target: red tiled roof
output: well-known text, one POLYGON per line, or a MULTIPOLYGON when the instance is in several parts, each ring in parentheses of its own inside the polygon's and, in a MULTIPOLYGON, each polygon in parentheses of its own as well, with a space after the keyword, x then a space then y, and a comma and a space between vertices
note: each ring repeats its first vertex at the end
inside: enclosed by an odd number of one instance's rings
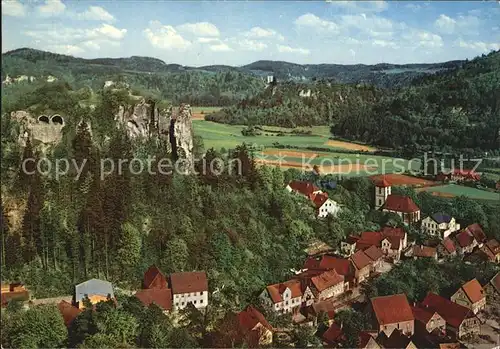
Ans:
POLYGON ((421 304, 424 308, 438 313, 447 323, 456 328, 458 328, 463 321, 473 313, 469 309, 463 306, 453 302, 445 298, 430 292, 426 297, 421 304))
POLYGON ((310 194, 309 197, 311 201, 312 201, 316 208, 320 208, 328 199, 328 194, 326 193, 318 193, 314 194, 310 194))
POLYGON ((208 284, 207 277, 205 272, 201 271, 202 272, 187 272, 171 273, 170 277, 172 292, 173 294, 177 294, 208 291, 208 284))
POLYGON ((291 292, 291 298, 295 298, 300 297, 303 295, 301 284, 299 280, 290 280, 283 283, 275 284, 267 286, 267 290, 271 298, 274 303, 278 303, 283 301, 282 295, 287 288, 289 288, 291 292))
POLYGON ((320 189, 310 182, 300 181, 293 180, 288 184, 291 188, 293 190, 300 193, 305 196, 309 196, 311 194, 316 191, 319 191, 320 189))
POLYGON ((328 329, 328 330, 323 333, 322 339, 326 342, 330 344, 334 344, 346 337, 345 336, 341 328, 338 324, 334 323, 332 323, 328 329))
POLYGON ((135 295, 141 302, 144 306, 148 306, 152 303, 154 303, 161 308, 168 311, 172 310, 172 297, 171 290, 166 288, 162 289, 158 289, 145 289, 137 291, 135 295))
POLYGON ((400 238, 396 236, 387 236, 383 238, 386 239, 390 242, 391 246, 391 249, 396 250, 397 250, 400 248, 401 242, 401 238, 400 238))
POLYGON ((64 320, 65 325, 68 327, 74 320, 74 319, 83 311, 78 308, 74 306, 70 303, 63 300, 58 304, 58 308, 64 320))
POLYGON ((458 242, 459 246, 463 248, 472 245, 474 242, 474 238, 468 231, 464 230, 462 231, 460 231, 455 237, 456 241, 458 242))
POLYGON ((383 236, 381 232, 362 232, 360 236, 359 243, 363 244, 379 246, 382 240, 383 240, 383 236))
POLYGON ((320 260, 310 259, 312 258, 307 259, 304 265, 304 269, 313 269, 328 270, 335 269, 336 272, 341 275, 346 276, 351 273, 351 265, 350 260, 327 255, 323 255, 320 260))
POLYGON ((478 258, 483 258, 492 262, 495 262, 496 260, 495 256, 491 251, 485 244, 481 248, 477 247, 476 247, 474 252, 473 250, 473 255, 476 255, 480 257, 478 258))
POLYGON ((456 251, 456 248, 454 243, 453 240, 448 237, 442 241, 442 244, 444 248, 448 253, 452 253, 456 251))
POLYGON ((168 288, 167 283, 167 281, 164 275, 156 266, 152 265, 147 270, 144 274, 143 283, 143 287, 146 288, 151 288, 153 282, 157 277, 160 278, 159 285, 159 287, 155 286, 158 288, 168 288))
POLYGON ((478 243, 484 242, 488 239, 487 238, 484 232, 481 227, 478 223, 473 223, 475 224, 470 225, 467 227, 465 229, 470 232, 475 239, 478 243))
POLYGON ((382 208, 398 212, 409 213, 416 212, 420 210, 419 208, 413 201, 410 197, 392 194, 387 197, 387 198, 382 208))
POLYGON ((418 257, 426 257, 433 258, 435 257, 437 253, 436 248, 425 246, 414 245, 413 248, 413 256, 418 257))
POLYGON ((397 237, 401 239, 404 239, 406 234, 403 228, 398 227, 400 228, 387 227, 387 226, 382 228, 381 232, 383 237, 397 237))
POLYGON ((436 312, 426 309, 422 307, 417 307, 413 306, 411 307, 415 320, 416 320, 426 325, 436 312))
POLYGON ((356 243, 359 239, 359 237, 357 236, 350 236, 345 239, 345 241, 346 243, 351 244, 351 245, 356 243))
POLYGON ((472 303, 475 303, 481 300, 485 297, 484 291, 477 279, 473 279, 465 283, 462 287, 462 289, 466 295, 472 303))
POLYGON ((250 304, 246 309, 238 313, 237 317, 240 326, 245 332, 252 331, 255 327, 259 323, 266 328, 271 331, 273 331, 273 328, 265 318, 262 313, 261 313, 255 308, 250 304))
POLYGON ((384 325, 415 320, 406 296, 405 294, 398 294, 394 295, 372 298, 371 301, 372 307, 379 325, 384 325))
POLYGON ((495 239, 491 239, 484 245, 495 255, 500 254, 500 243, 495 239))
POLYGON ((373 261, 376 261, 383 257, 383 252, 379 247, 375 246, 372 246, 365 250, 364 249, 364 253, 373 261))
POLYGON ((368 266, 373 262, 371 260, 362 250, 358 250, 360 251, 355 252, 350 258, 354 265, 358 270, 360 270, 368 266))
POLYGON ((373 182, 375 186, 380 187, 390 187, 391 185, 391 184, 387 179, 385 175, 378 177, 373 178, 373 182))
POLYGON ((338 274, 335 270, 328 270, 330 271, 326 271, 319 275, 311 278, 311 281, 315 288, 320 292, 321 292, 326 289, 336 285, 344 281, 344 277, 343 276, 338 274))
POLYGON ((376 331, 373 335, 368 331, 362 331, 359 333, 358 340, 358 348, 365 348, 368 343, 370 340, 370 339, 374 338, 375 335, 376 337, 376 331))

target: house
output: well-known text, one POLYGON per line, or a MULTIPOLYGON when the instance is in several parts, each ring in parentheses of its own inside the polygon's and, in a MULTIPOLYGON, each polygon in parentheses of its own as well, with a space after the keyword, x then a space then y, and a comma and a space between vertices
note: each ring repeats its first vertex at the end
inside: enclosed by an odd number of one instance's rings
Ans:
POLYGON ((153 303, 160 307, 164 312, 168 312, 172 310, 172 294, 170 289, 166 288, 153 288, 151 289, 144 289, 140 290, 135 293, 135 297, 139 299, 139 300, 145 307, 149 307, 153 303))
POLYGON ((456 169, 451 172, 451 177, 450 177, 452 181, 462 182, 465 181, 479 181, 480 179, 480 175, 476 172, 472 170, 471 170, 456 169))
POLYGON ((484 288, 489 302, 491 304, 500 304, 500 272, 498 272, 488 283, 484 288))
POLYGON ((143 283, 143 288, 146 289, 163 289, 168 288, 168 285, 166 277, 164 275, 156 266, 152 265, 147 270, 144 274, 143 283))
POLYGON ((402 219, 405 224, 410 224, 418 222, 420 219, 420 210, 410 197, 392 194, 387 196, 386 200, 380 209, 385 212, 390 212, 398 214, 402 219))
POLYGON ((74 291, 72 304, 80 309, 86 308, 82 301, 87 297, 91 304, 96 304, 102 301, 106 301, 109 299, 115 299, 112 283, 107 281, 96 279, 95 278, 86 281, 75 286, 74 291))
POLYGON ((480 333, 480 321, 474 313, 468 308, 435 294, 430 292, 419 306, 432 312, 436 312, 445 320, 447 333, 452 332, 459 338, 480 333))
POLYGON ((412 256, 414 259, 421 258, 431 258, 437 260, 437 249, 433 247, 426 246, 420 245, 414 245, 412 248, 412 256))
POLYGON ((327 255, 322 255, 320 259, 312 258, 308 258, 305 262, 303 268, 307 270, 313 270, 321 271, 330 270, 334 269, 338 274, 343 276, 347 280, 354 275, 354 269, 349 259, 341 258, 333 256, 327 255))
POLYGON ((384 227, 383 227, 381 231, 382 235, 383 236, 387 238, 390 237, 396 237, 400 239, 401 241, 401 248, 405 250, 408 245, 407 240, 407 235, 403 228, 399 227, 400 228, 386 227, 388 226, 384 227))
POLYGON ((186 307, 188 303, 192 303, 197 308, 205 308, 208 303, 208 280, 205 272, 202 271, 198 272, 184 272, 174 273, 170 275, 170 282, 173 298, 174 309, 182 309, 186 307))
POLYGON ((317 216, 321 218, 330 215, 336 217, 338 213, 341 209, 340 205, 336 202, 328 198, 328 193, 314 193, 309 196, 310 199, 314 205, 317 211, 317 216))
POLYGON ((466 230, 461 230, 455 235, 453 237, 457 251, 460 254, 464 254, 473 252, 473 249, 478 245, 473 235, 466 230))
POLYGON ((10 301, 26 301, 30 299, 30 296, 29 292, 22 283, 10 283, 8 284, 1 284, 1 306, 3 307, 7 306, 10 301))
POLYGON ((446 330, 446 323, 444 319, 435 311, 429 310, 422 307, 411 306, 412 310, 415 320, 415 331, 417 334, 424 335, 434 332, 445 334, 446 330))
POLYGON ((354 267, 354 273, 356 284, 359 284, 369 277, 372 266, 372 260, 361 250, 356 251, 350 258, 350 259, 354 267))
POLYGON ((268 345, 272 343, 274 329, 265 318, 261 312, 251 305, 249 305, 246 309, 238 313, 237 316, 238 332, 243 336, 236 342, 246 342, 249 347, 255 347, 268 345))
POLYGON ((477 222, 466 227, 465 229, 469 234, 473 236, 477 244, 477 245, 481 247, 487 240, 487 237, 481 227, 477 222))
POLYGON ((407 233, 401 228, 384 227, 380 232, 362 232, 356 242, 355 250, 364 250, 372 246, 380 247, 385 256, 391 257, 396 261, 400 259, 400 255, 403 249, 407 248, 407 233))
POLYGON ((308 306, 313 304, 315 298, 313 293, 309 287, 304 285, 298 280, 291 280, 286 282, 267 286, 265 290, 261 293, 260 298, 275 311, 283 313, 288 313, 293 311, 302 306, 308 306))
POLYGON ((388 196, 391 195, 391 184, 384 176, 379 180, 374 181, 375 189, 375 201, 374 206, 376 210, 383 206, 388 196))
POLYGON ((323 342, 324 346, 329 347, 337 347, 341 346, 341 342, 345 340, 346 338, 345 334, 343 332, 342 328, 342 324, 338 324, 334 322, 333 322, 327 330, 325 331, 321 337, 323 342))
POLYGON ((486 294, 480 283, 476 279, 472 279, 466 283, 458 290, 451 297, 451 301, 461 305, 471 310, 475 314, 482 310, 486 307, 486 294))
POLYGON ((369 331, 362 331, 359 333, 358 340, 358 344, 357 348, 362 349, 381 349, 380 345, 376 342, 377 332, 369 331))
POLYGON ((443 240, 440 243, 437 247, 438 257, 442 259, 443 258, 450 256, 455 256, 456 254, 456 249, 455 244, 451 238, 448 237, 443 240))
POLYGON ((345 240, 341 242, 341 253, 346 257, 350 257, 356 250, 356 246, 357 242, 360 238, 356 236, 350 236, 345 239, 345 240))
POLYGON ((455 218, 445 213, 437 213, 422 220, 422 226, 421 224, 422 231, 434 236, 438 236, 442 239, 446 238, 452 233, 460 229, 460 224, 456 223, 455 218))
POLYGON ((484 247, 490 251, 493 257, 492 261, 498 263, 500 263, 500 243, 495 239, 491 239, 487 241, 483 247, 484 247))
POLYGON ((383 258, 384 254, 382 250, 379 247, 375 246, 371 246, 367 249, 363 251, 370 259, 372 263, 371 272, 376 272, 380 270, 381 265, 383 262, 383 258))
POLYGON ((83 310, 78 308, 74 306, 70 303, 65 301, 66 300, 62 300, 59 304, 58 302, 58 308, 60 312, 66 326, 69 327, 71 324, 78 316, 83 310))
POLYGON ((384 348, 405 349, 417 349, 417 346, 412 342, 411 338, 406 335, 400 330, 396 329, 388 336, 383 331, 377 338, 378 344, 384 348))
POLYGON ((375 327, 379 333, 384 333, 389 336, 391 335, 394 330, 401 330, 406 335, 413 335, 414 331, 414 316, 407 299, 406 295, 402 294, 393 295, 371 298, 371 307, 372 317, 375 327))
POLYGON ((320 274, 316 276, 311 277, 311 283, 314 288, 316 292, 316 300, 319 301, 331 298, 336 297, 344 293, 345 289, 344 276, 340 275, 333 269, 331 270, 325 271, 320 274))
POLYGON ((311 193, 312 194, 316 194, 321 193, 323 192, 318 187, 311 183, 310 182, 293 180, 287 185, 286 190, 306 197, 306 198, 310 198, 311 193))

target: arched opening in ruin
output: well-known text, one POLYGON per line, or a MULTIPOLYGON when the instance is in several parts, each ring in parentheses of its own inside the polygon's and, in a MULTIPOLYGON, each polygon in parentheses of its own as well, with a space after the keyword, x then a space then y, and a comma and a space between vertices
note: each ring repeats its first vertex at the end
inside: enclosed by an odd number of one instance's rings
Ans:
POLYGON ((41 115, 38 117, 38 121, 40 122, 47 123, 48 125, 49 121, 49 117, 46 115, 41 115))
POLYGON ((51 119, 52 123, 61 124, 59 125, 64 125, 64 121, 62 117, 62 116, 58 115, 60 114, 57 114, 53 115, 51 119))

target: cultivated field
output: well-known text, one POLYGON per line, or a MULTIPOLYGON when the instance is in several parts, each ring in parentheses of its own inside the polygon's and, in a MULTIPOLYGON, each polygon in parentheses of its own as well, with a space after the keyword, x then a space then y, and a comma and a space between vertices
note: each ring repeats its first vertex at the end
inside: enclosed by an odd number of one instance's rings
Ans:
POLYGON ((377 148, 372 147, 355 143, 337 140, 328 140, 325 144, 332 147, 336 148, 352 150, 363 151, 372 152, 377 150, 377 148))
POLYGON ((462 195, 473 199, 484 200, 495 200, 500 202, 500 193, 497 193, 464 186, 453 184, 448 184, 446 185, 427 187, 419 189, 419 191, 423 190, 431 193, 432 195, 444 197, 454 197, 462 195))
POLYGON ((192 119, 195 120, 204 120, 205 115, 207 115, 211 113, 219 111, 222 108, 218 107, 202 107, 192 106, 191 109, 192 115, 192 119))
POLYGON ((437 184, 437 182, 401 174, 388 174, 383 176, 381 175, 372 176, 371 179, 374 180, 380 180, 384 178, 393 185, 400 186, 411 186, 420 187, 429 186, 437 184))

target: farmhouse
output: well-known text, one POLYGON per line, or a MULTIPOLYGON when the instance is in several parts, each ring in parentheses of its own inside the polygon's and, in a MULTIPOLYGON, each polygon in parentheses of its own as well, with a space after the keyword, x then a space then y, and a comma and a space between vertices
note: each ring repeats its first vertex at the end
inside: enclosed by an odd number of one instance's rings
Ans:
POLYGON ((265 318, 262 313, 252 306, 251 305, 237 314, 238 333, 240 334, 239 338, 236 338, 236 343, 246 342, 249 347, 256 347, 268 345, 272 343, 274 329, 265 318))
POLYGON ((466 336, 480 333, 480 321, 471 310, 465 307, 433 293, 429 293, 420 305, 422 307, 427 310, 438 313, 446 322, 446 329, 456 334, 459 339, 466 336))
POLYGON ((73 305, 81 309, 85 308, 85 305, 83 303, 84 298, 88 298, 92 304, 96 304, 102 301, 106 301, 109 299, 115 299, 113 288, 112 284, 107 281, 96 279, 94 278, 79 284, 75 286, 74 290, 73 299, 73 305))
POLYGON ((143 283, 143 288, 146 289, 163 289, 168 288, 167 281, 166 277, 164 275, 156 266, 152 265, 148 269, 144 274, 143 283))
POLYGON ((467 230, 463 230, 455 234, 451 236, 453 237, 457 251, 457 252, 461 254, 469 253, 473 252, 474 247, 478 246, 477 242, 472 234, 470 234, 467 230))
POLYGON ((384 333, 389 336, 396 330, 401 330, 406 335, 413 335, 414 331, 414 316, 407 299, 406 295, 402 294, 393 295, 380 297, 371 298, 371 305, 370 309, 373 314, 374 325, 379 333, 384 333))
POLYGON ((414 245, 412 249, 412 255, 414 259, 421 258, 431 258, 437 260, 437 252, 436 248, 425 246, 414 245))
POLYGON ((323 192, 318 187, 311 183, 310 182, 293 180, 287 185, 286 190, 306 197, 307 198, 309 198, 311 194, 318 194, 323 192))
POLYGON ((469 234, 473 236, 477 244, 477 245, 481 247, 487 240, 487 238, 484 232, 481 227, 477 222, 466 227, 465 229, 469 234))
POLYGON ((437 247, 438 257, 442 259, 447 257, 450 256, 455 256, 456 254, 456 249, 455 244, 451 238, 447 237, 442 241, 440 243, 437 247))
POLYGON ((415 333, 423 335, 428 334, 436 331, 439 333, 444 334, 446 331, 446 322, 437 312, 421 307, 412 306, 412 310, 415 318, 415 333))
POLYGON ((500 243, 495 239, 489 239, 491 240, 487 241, 483 247, 484 247, 490 251, 493 258, 492 262, 500 263, 500 243))
POLYGON ((174 309, 182 309, 186 307, 188 303, 192 303, 197 308, 205 308, 208 303, 208 282, 205 272, 181 272, 179 273, 174 273, 170 275, 170 283, 173 297, 174 309))
POLYGON ((356 251, 350 258, 350 259, 354 267, 354 273, 356 284, 358 284, 364 281, 369 277, 372 266, 372 260, 361 250, 356 251))
POLYGON ((336 216, 340 210, 340 205, 336 202, 328 198, 328 193, 312 193, 309 197, 312 202, 316 208, 318 217, 325 217, 329 215, 336 216))
POLYGON ((444 239, 454 232, 460 229, 460 224, 456 223, 455 218, 445 213, 437 213, 422 220, 422 231, 434 236, 438 236, 442 239, 444 239))
POLYGON ((316 298, 319 301, 331 298, 336 297, 344 293, 345 289, 344 276, 340 275, 333 269, 333 270, 326 271, 318 275, 311 278, 311 283, 315 290, 317 295, 316 298))
POLYGON ((371 246, 363 252, 371 259, 372 265, 371 271, 373 272, 377 272, 380 268, 381 265, 383 261, 383 256, 384 256, 383 252, 379 247, 375 246, 371 246))
POLYGON ((342 324, 338 324, 334 322, 330 326, 323 334, 322 336, 323 344, 327 347, 338 347, 340 346, 342 341, 346 339, 346 337, 342 329, 342 324))
POLYGON ((143 289, 136 292, 135 296, 144 306, 148 307, 153 303, 160 307, 164 312, 168 312, 172 310, 172 294, 170 289, 164 288, 154 288, 150 289, 143 289))
POLYGON ((451 301, 461 305, 471 310, 475 314, 482 310, 486 307, 486 294, 484 290, 476 278, 466 283, 456 292, 451 297, 451 301))

